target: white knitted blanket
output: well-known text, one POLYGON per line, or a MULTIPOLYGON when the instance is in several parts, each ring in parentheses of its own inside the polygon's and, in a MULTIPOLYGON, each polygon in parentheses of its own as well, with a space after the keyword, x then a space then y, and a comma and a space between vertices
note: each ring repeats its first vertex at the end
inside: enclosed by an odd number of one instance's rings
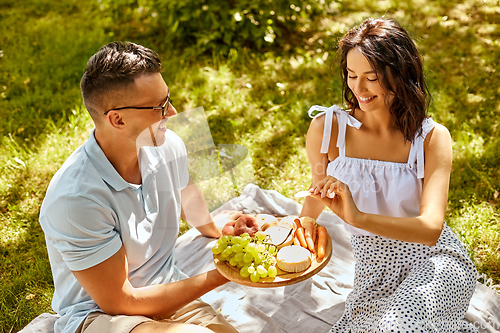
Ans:
MULTIPOLYGON (((333 255, 327 266, 320 272, 310 279, 290 286, 274 288, 252 288, 230 282, 204 295, 202 299, 221 312, 232 325, 241 333, 278 333, 327 332, 343 313, 346 296, 352 289, 354 270, 354 262, 349 237, 338 217, 332 213, 325 210, 318 219, 318 223, 326 227, 333 240, 333 255)), ((222 227, 227 220, 227 215, 219 214, 224 211, 239 210, 245 213, 264 213, 286 215, 298 215, 301 208, 299 204, 275 191, 264 190, 255 185, 251 184, 245 187, 243 194, 228 201, 212 213, 217 224, 222 227)), ((201 236, 197 230, 193 228, 178 239, 176 246, 176 264, 184 272, 190 276, 198 274, 214 268, 211 249, 215 240, 201 236)), ((500 298, 489 281, 484 282, 490 286, 478 282, 465 319, 481 332, 500 332, 500 298)), ((49 314, 42 314, 20 332, 25 333, 43 332, 52 333, 53 323, 57 317, 49 314)))

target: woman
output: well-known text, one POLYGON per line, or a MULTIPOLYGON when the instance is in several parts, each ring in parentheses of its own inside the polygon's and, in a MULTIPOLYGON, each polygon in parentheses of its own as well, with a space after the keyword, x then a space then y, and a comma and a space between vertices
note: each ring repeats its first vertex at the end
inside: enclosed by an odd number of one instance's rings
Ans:
POLYGON ((463 320, 474 290, 477 273, 463 246, 444 221, 452 159, 452 143, 449 131, 426 116, 429 94, 424 77, 421 55, 405 30, 393 20, 369 18, 346 34, 340 41, 341 60, 340 64, 344 96, 348 112, 333 106, 327 109, 315 106, 308 111, 324 111, 314 117, 307 134, 307 152, 312 171, 312 196, 306 198, 301 215, 316 218, 326 205, 345 222, 345 226, 352 234, 351 241, 356 262, 353 291, 348 296, 344 313, 331 332, 455 332, 460 329, 472 330, 463 320))

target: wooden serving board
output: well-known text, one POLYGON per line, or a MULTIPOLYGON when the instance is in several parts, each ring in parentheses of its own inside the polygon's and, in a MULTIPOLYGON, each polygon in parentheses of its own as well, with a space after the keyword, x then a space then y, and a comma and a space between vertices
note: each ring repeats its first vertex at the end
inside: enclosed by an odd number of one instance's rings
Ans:
POLYGON ((291 273, 283 271, 276 265, 277 270, 278 272, 276 277, 272 278, 268 277, 262 278, 257 282, 251 282, 250 277, 244 278, 240 275, 238 268, 230 265, 230 264, 219 259, 219 255, 213 255, 216 268, 221 274, 229 280, 239 284, 252 287, 267 288, 286 286, 303 281, 313 276, 323 269, 329 261, 332 255, 332 241, 330 236, 328 233, 328 242, 325 251, 325 255, 323 259, 317 259, 315 254, 312 253, 312 264, 304 271, 295 273, 291 273))

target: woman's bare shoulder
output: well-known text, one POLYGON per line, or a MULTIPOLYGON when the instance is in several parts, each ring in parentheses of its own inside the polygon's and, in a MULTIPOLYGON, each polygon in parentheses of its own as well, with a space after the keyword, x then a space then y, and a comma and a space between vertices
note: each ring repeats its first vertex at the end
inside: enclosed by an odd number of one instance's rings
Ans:
POLYGON ((435 147, 433 146, 442 147, 442 145, 449 145, 451 146, 452 141, 451 136, 449 131, 446 127, 441 124, 437 123, 435 123, 434 127, 427 135, 425 139, 425 146, 433 148, 431 147, 435 147))
MULTIPOLYGON (((326 116, 320 116, 314 118, 311 122, 309 129, 307 133, 307 140, 310 145, 321 145, 324 135, 326 116)), ((336 147, 337 138, 338 130, 338 126, 337 115, 333 112, 331 131, 329 147, 327 155, 333 158, 338 156, 338 150, 336 147)))
MULTIPOLYGON (((326 118, 323 114, 322 116, 316 117, 312 119, 309 129, 314 131, 315 132, 322 132, 324 129, 326 118)), ((332 122, 332 129, 337 129, 337 117, 336 113, 333 113, 332 122)))

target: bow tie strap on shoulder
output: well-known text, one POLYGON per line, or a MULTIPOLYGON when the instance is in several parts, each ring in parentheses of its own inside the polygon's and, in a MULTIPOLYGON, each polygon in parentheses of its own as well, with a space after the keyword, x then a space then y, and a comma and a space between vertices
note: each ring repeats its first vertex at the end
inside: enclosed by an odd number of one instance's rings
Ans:
POLYGON ((339 127, 339 133, 336 146, 339 148, 343 147, 345 143, 345 137, 346 125, 359 129, 361 125, 359 121, 345 111, 334 105, 328 108, 324 107, 325 106, 313 105, 308 111, 309 116, 313 118, 321 116, 324 114, 326 116, 325 120, 323 140, 320 152, 326 154, 328 151, 330 141, 332 121, 334 112, 336 114, 339 127), (313 111, 321 111, 318 113, 313 115, 313 111))
POLYGON ((422 124, 422 132, 416 134, 414 141, 411 148, 409 157, 408 162, 409 167, 412 168, 414 167, 414 163, 416 162, 417 170, 417 177, 422 180, 424 177, 425 162, 424 157, 424 147, 425 139, 427 135, 435 126, 435 122, 430 118, 426 118, 422 124))

